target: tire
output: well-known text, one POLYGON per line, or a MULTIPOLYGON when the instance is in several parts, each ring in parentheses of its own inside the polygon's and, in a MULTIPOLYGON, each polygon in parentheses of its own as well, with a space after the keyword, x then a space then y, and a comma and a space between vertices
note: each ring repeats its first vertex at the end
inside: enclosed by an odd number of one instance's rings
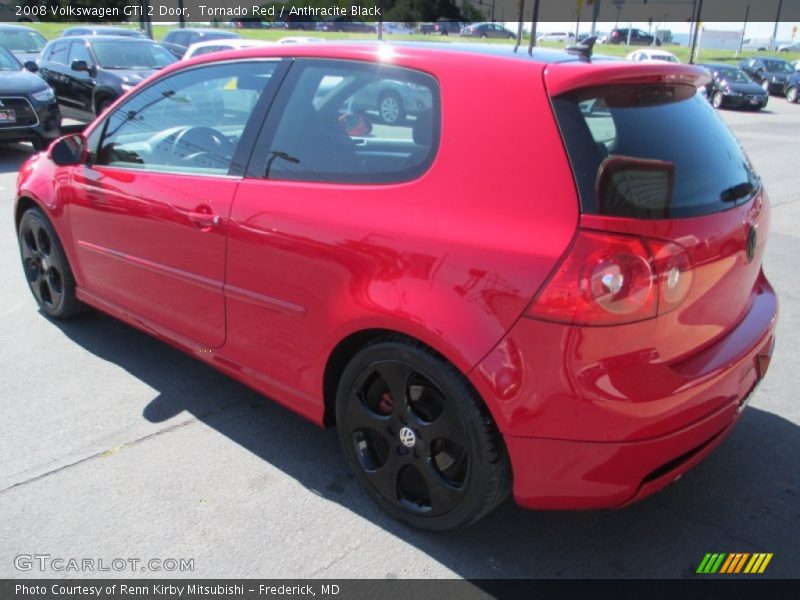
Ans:
POLYGON ((378 115, 383 123, 390 124, 395 124, 402 123, 405 119, 405 111, 401 97, 395 91, 386 91, 380 95, 377 106, 378 115))
POLYGON ((724 100, 723 94, 719 90, 713 94, 712 99, 712 105, 717 109, 723 108, 724 100))
POLYGON ((482 34, 478 37, 480 37, 480 39, 487 39, 487 35, 486 34, 482 34))
POLYGON ((75 280, 68 260, 55 230, 43 212, 38 208, 30 208, 23 214, 18 231, 18 238, 23 268, 29 287, 41 311, 55 319, 67 319, 82 313, 85 307, 77 298, 75 292, 75 280))
POLYGON ((798 103, 798 87, 790 87, 786 93, 786 98, 788 102, 793 103, 798 103))
POLYGON ((442 531, 468 526, 487 515, 505 499, 510 490, 511 472, 504 444, 483 402, 464 376, 449 363, 425 346, 397 337, 376 341, 358 352, 344 370, 337 390, 336 413, 338 434, 345 457, 369 496, 389 514, 407 524, 420 529, 442 531))
POLYGON ((105 96, 101 96, 97 101, 96 111, 95 115, 98 116, 104 112, 116 99, 105 96))
POLYGON ((511 35, 508 35, 506 39, 512 40, 516 39, 515 36, 511 35))

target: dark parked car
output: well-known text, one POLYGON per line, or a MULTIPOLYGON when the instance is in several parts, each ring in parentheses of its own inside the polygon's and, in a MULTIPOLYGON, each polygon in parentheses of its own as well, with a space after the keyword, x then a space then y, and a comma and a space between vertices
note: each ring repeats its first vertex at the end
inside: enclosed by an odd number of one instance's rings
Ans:
POLYGON ((132 89, 150 74, 176 61, 175 57, 160 45, 148 39, 128 38, 113 36, 88 36, 80 37, 60 38, 49 43, 44 51, 40 67, 42 77, 48 82, 55 92, 58 102, 66 116, 82 120, 91 120, 119 97, 132 89))
POLYGON ((515 39, 515 34, 498 23, 476 23, 463 27, 460 32, 460 35, 465 37, 488 38, 515 39))
POLYGON ((796 73, 788 77, 783 89, 783 93, 788 101, 792 103, 797 103, 798 101, 800 89, 800 74, 796 73))
POLYGON ((431 23, 422 23, 417 27, 417 32, 424 35, 441 35, 446 36, 451 34, 458 35, 465 24, 457 21, 439 21, 431 23))
POLYGON ((348 17, 339 17, 333 20, 323 21, 316 24, 317 31, 334 32, 369 33, 376 33, 375 25, 348 17))
POLYGON ((15 55, 18 60, 23 64, 30 60, 34 61, 38 63, 42 52, 47 42, 45 38, 35 30, 28 27, 4 23, 0 25, 0 46, 4 47, 15 55))
POLYGON ((147 38, 146 34, 140 30, 131 28, 110 26, 77 26, 65 29, 62 33, 60 37, 92 36, 97 35, 142 38, 147 38))
POLYGON ((9 50, 0 45, 0 142, 4 143, 9 142, 30 141, 36 149, 40 149, 49 141, 57 137, 60 132, 61 115, 52 90, 35 72, 39 69, 34 61, 29 61, 23 66, 9 50))
POLYGON ((161 43, 167 49, 177 58, 181 59, 190 45, 198 42, 218 39, 235 38, 241 37, 237 32, 218 29, 186 28, 172 30, 167 33, 161 43))
POLYGON ((735 66, 720 64, 700 64, 712 75, 712 80, 706 86, 707 97, 712 103, 715 108, 731 107, 738 108, 763 109, 767 104, 769 95, 742 70, 735 66))
MULTIPOLYGON (((604 43, 613 44, 621 44, 640 45, 652 45, 654 42, 654 36, 648 34, 642 30, 634 28, 630 28, 630 39, 629 36, 629 28, 614 28, 605 39, 604 43)), ((655 45, 660 47, 662 43, 660 39, 655 38, 655 45)))
MULTIPOLYGON (((572 510, 628 506, 674 482, 718 447, 737 424, 770 363, 775 341, 777 297, 761 267, 770 224, 770 199, 740 144, 697 91, 709 74, 691 65, 587 59, 564 51, 513 52, 509 44, 403 44, 387 62, 386 43, 271 45, 172 65, 128 95, 80 134, 69 135, 20 166, 13 216, 24 276, 42 316, 63 320, 93 306, 182 349, 318 424, 337 427, 343 456, 370 497, 394 517, 421 528, 440 530, 466 526, 488 514, 509 495, 526 508, 572 510), (427 91, 431 109, 401 123, 370 128, 351 108, 355 94, 388 79, 427 91)), ((338 475, 317 469, 307 483, 317 489, 338 475)), ((665 506, 700 486, 689 484, 662 500, 665 506)), ((756 485, 758 473, 744 469, 738 485, 756 485)), ((713 489, 717 463, 699 473, 713 489)), ((327 441, 309 430, 303 445, 327 441)), ((209 452, 202 460, 219 465, 222 459, 209 452)), ((320 451, 303 456, 311 468, 320 451)), ((69 330, 94 329, 78 320, 69 330)))
POLYGON ((778 94, 782 93, 788 77, 794 74, 795 70, 789 62, 781 59, 761 57, 755 57, 742 61, 739 65, 750 77, 766 91, 770 94, 778 94))

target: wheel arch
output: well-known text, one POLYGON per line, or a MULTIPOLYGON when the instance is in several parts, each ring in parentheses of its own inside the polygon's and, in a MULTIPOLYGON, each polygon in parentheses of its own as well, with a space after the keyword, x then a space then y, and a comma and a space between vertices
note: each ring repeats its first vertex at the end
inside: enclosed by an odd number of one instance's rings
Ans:
MULTIPOLYGON (((368 345, 384 340, 404 341, 410 344, 415 344, 423 346, 451 365, 462 375, 467 383, 474 388, 473 384, 468 375, 470 369, 452 356, 449 352, 445 351, 421 337, 393 329, 376 327, 354 331, 343 338, 336 344, 328 355, 323 374, 323 398, 324 404, 323 425, 327 427, 335 425, 335 409, 336 393, 341 376, 350 360, 355 354, 368 345)), ((494 421, 493 412, 490 405, 477 389, 475 390, 494 421)))

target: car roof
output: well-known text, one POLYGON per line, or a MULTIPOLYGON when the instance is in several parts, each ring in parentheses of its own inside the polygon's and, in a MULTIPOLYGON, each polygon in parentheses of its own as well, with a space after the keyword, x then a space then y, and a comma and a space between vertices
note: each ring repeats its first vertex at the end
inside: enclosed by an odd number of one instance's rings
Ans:
POLYGON ((58 38, 51 41, 75 41, 82 40, 88 42, 111 41, 119 41, 123 40, 127 43, 156 43, 152 40, 145 37, 110 35, 79 35, 77 36, 70 36, 66 38, 58 38))
POLYGON ((235 32, 217 28, 185 28, 181 29, 179 28, 169 30, 168 34, 177 31, 181 31, 201 33, 219 33, 230 34, 233 36, 239 35, 235 32))
POLYGON ((698 66, 714 68, 721 69, 726 68, 740 70, 740 67, 736 64, 712 63, 699 63, 698 66))
POLYGON ((16 30, 37 31, 30 27, 15 24, 7 23, 0 23, 0 29, 16 30))

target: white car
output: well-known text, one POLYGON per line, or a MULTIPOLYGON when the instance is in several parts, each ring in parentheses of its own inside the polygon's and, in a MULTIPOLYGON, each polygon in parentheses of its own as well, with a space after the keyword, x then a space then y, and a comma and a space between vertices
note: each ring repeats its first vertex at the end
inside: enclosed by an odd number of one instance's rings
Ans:
POLYGON ((405 24, 400 22, 383 22, 383 33, 389 34, 402 35, 409 35, 414 33, 414 30, 409 27, 405 24))
POLYGON ((543 34, 537 38, 537 42, 570 42, 574 41, 575 37, 574 33, 570 32, 552 32, 550 33, 543 34))
POLYGON ((796 52, 800 51, 800 42, 795 42, 793 43, 780 45, 777 49, 780 52, 796 52))
POLYGON ((647 61, 655 61, 675 63, 680 63, 680 60, 673 54, 667 51, 654 49, 642 49, 629 53, 626 57, 627 60, 636 62, 647 61))
POLYGON ((205 54, 228 50, 270 45, 274 45, 275 42, 260 40, 233 38, 227 38, 223 39, 217 39, 198 42, 190 45, 183 56, 182 60, 187 60, 205 54))
POLYGON ((281 38, 275 43, 282 45, 289 44, 321 43, 326 40, 323 38, 310 37, 292 36, 281 38))

